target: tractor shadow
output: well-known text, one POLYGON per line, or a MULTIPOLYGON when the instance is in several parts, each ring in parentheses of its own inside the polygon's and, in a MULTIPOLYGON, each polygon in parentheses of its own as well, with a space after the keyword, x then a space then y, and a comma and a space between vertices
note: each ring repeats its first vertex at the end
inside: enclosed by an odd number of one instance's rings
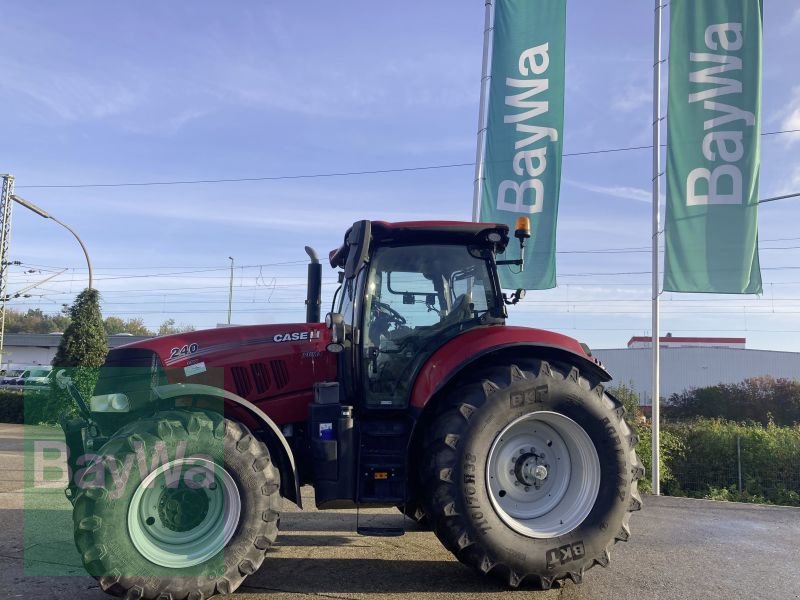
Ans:
MULTIPOLYGON (((306 558, 284 557, 277 553, 271 553, 267 558, 259 571, 247 579, 237 593, 246 594, 269 592, 283 592, 322 595, 330 594, 403 593, 413 593, 417 597, 434 597, 444 594, 464 594, 470 596, 478 594, 494 594, 505 597, 511 594, 527 594, 538 589, 533 586, 524 586, 514 592, 493 581, 484 579, 456 561, 438 560, 415 560, 403 558, 306 558)), ((542 592, 536 597, 543 599, 550 597, 547 592, 542 592)), ((560 592, 554 588, 552 597, 556 597, 560 592)))
MULTIPOLYGON (((506 598, 509 594, 529 594, 539 588, 526 584, 518 591, 511 591, 500 583, 483 577, 458 562, 440 543, 433 533, 425 530, 412 521, 405 520, 406 535, 399 537, 366 537, 355 534, 355 512, 286 512, 282 514, 281 533, 276 544, 268 554, 260 570, 246 580, 236 594, 251 595, 282 592, 314 595, 384 593, 413 593, 417 597, 436 597, 442 594, 487 595, 506 598)), ((399 526, 404 520, 398 511, 363 511, 359 519, 361 524, 399 526)), ((543 600, 560 595, 558 589, 548 592, 537 592, 536 599, 543 600)))

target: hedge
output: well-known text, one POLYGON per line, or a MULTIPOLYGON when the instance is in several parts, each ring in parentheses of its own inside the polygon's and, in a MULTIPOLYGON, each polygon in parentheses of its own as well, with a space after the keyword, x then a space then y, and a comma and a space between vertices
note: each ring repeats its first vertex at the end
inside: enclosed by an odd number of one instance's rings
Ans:
POLYGON ((24 391, 20 389, 0 388, 0 422, 20 424, 38 424, 43 423, 56 424, 62 414, 74 414, 76 408, 70 404, 66 406, 62 399, 54 398, 49 390, 37 391, 24 391))
POLYGON ((0 422, 21 424, 24 423, 24 398, 21 390, 15 390, 4 388, 0 388, 0 422))
POLYGON ((699 419, 695 421, 667 425, 669 431, 682 441, 684 451, 671 459, 670 466, 674 482, 669 490, 672 495, 800 506, 800 426, 778 426, 770 422, 765 426, 758 423, 738 423, 716 419, 699 419), (741 470, 741 492, 739 488, 739 474, 741 470))

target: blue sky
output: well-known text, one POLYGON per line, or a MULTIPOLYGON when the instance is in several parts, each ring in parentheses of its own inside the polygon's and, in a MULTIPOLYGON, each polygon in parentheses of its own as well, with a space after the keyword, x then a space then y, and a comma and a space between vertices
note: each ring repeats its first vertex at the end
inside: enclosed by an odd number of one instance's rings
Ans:
MULTIPOLYGON (((153 328, 168 317, 203 328, 226 320, 228 255, 235 257, 234 323, 301 321, 306 243, 325 253, 340 242, 344 230, 356 219, 470 219, 472 192, 471 166, 391 174, 238 183, 142 187, 40 188, 36 185, 157 181, 292 175, 468 163, 474 160, 484 3, 442 0, 434 3, 316 2, 292 3, 245 1, 224 4, 204 1, 113 3, 95 1, 16 3, 6 6, 0 28, 0 107, 4 116, 0 170, 17 176, 17 194, 37 203, 75 228, 89 247, 106 316, 141 317, 153 328)), ((649 150, 564 158, 558 232, 558 289, 530 293, 509 322, 561 330, 596 347, 621 347, 632 336, 649 332, 649 274, 650 261, 649 150), (586 254, 574 251, 620 248, 634 251, 586 254)), ((568 5, 564 152, 650 144, 652 2, 571 0, 568 5)), ((800 199, 763 205, 760 226, 763 297, 664 294, 662 327, 673 334, 746 336, 750 347, 800 351, 800 234, 796 226, 800 199)), ((64 229, 16 207, 11 255, 26 266, 13 268, 9 288, 12 292, 63 267, 69 270, 11 306, 56 311, 85 285, 86 268, 80 250, 64 229)), ((796 63, 800 8, 793 0, 765 0, 763 131, 800 128, 800 71, 796 63)), ((761 197, 800 190, 800 134, 764 137, 762 151, 761 197)), ((325 302, 333 292, 333 270, 326 271, 325 302)))

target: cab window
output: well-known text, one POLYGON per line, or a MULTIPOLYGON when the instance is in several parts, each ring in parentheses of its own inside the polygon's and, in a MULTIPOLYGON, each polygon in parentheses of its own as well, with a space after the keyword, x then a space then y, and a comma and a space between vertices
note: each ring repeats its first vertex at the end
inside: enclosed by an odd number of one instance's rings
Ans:
POLYGON ((367 398, 368 403, 381 406, 399 406, 406 402, 414 370, 419 361, 445 342, 467 328, 479 325, 481 316, 495 307, 489 268, 485 260, 473 254, 465 247, 453 245, 417 245, 379 248, 372 257, 367 281, 364 312, 365 325, 363 345, 367 398))

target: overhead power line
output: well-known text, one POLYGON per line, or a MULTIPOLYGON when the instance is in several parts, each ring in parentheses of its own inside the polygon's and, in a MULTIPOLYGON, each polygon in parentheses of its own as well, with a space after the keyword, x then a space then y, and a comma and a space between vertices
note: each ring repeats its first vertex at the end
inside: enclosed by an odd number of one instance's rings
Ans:
MULTIPOLYGON (((471 167, 475 167, 475 161, 433 165, 425 165, 410 167, 367 170, 357 170, 321 173, 227 178, 150 181, 126 182, 59 184, 43 184, 17 185, 16 189, 41 189, 106 188, 129 187, 165 186, 254 182, 358 176, 388 174, 446 169, 471 167)), ((604 154, 652 149, 653 145, 639 145, 563 153, 562 157, 572 157, 604 154)), ((799 128, 763 132, 761 136, 768 136, 800 132, 799 128)), ((666 147, 667 143, 660 146, 666 147)))
POLYGON ((793 193, 774 197, 773 197, 760 200, 759 203, 764 203, 796 197, 800 196, 800 192, 793 193))
MULTIPOLYGON (((181 269, 184 273, 189 270, 197 272, 228 271, 230 266, 179 265, 175 266, 147 265, 141 265, 133 267, 102 267, 102 271, 162 269, 181 269)), ((637 246, 635 247, 621 247, 581 249, 557 250, 556 254, 586 254, 649 253, 653 250, 648 246, 637 246)), ((237 266, 236 270, 253 269, 267 267, 290 267, 308 263, 305 261, 284 261, 286 262, 265 263, 237 266)), ((64 269, 70 269, 74 271, 85 271, 87 267, 69 267, 22 262, 18 266, 43 270, 60 271, 64 269)), ((761 239, 760 242, 775 242, 800 240, 800 236, 772 238, 761 239)), ((759 250, 781 250, 800 249, 800 245, 774 247, 760 246, 759 250)), ((158 276, 176 274, 174 273, 157 273, 158 276)), ((295 277, 295 279, 305 279, 305 277, 295 277)), ((282 279, 291 278, 281 275, 282 279)), ((271 278, 270 274, 262 277, 271 278)))

